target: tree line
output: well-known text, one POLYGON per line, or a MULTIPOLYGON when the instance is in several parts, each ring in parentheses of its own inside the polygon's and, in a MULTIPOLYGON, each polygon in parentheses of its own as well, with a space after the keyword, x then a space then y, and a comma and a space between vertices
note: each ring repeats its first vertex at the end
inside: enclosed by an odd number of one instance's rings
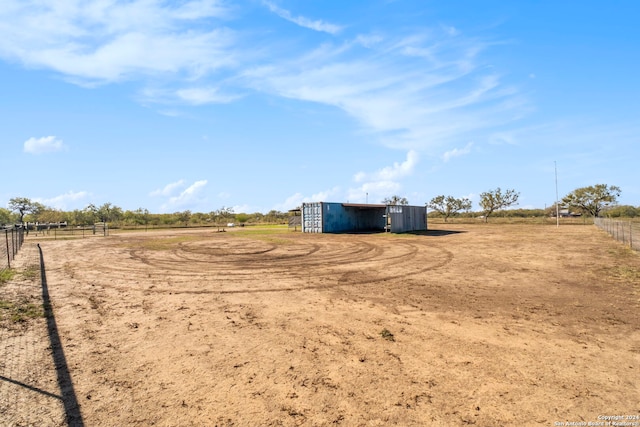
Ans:
POLYGON ((562 202, 545 209, 534 209, 504 210, 517 204, 520 194, 511 188, 504 191, 500 188, 481 193, 479 205, 481 210, 477 213, 471 213, 472 203, 468 198, 456 198, 452 196, 438 195, 425 204, 428 208, 432 209, 435 216, 443 217, 445 221, 454 216, 482 216, 486 222, 491 215, 499 211, 505 216, 517 217, 548 216, 555 216, 560 214, 560 210, 569 210, 569 214, 578 215, 587 215, 595 217, 603 215, 614 218, 621 217, 640 217, 640 206, 618 205, 617 201, 622 189, 614 185, 598 184, 592 186, 577 188, 562 198, 562 202))
MULTIPOLYGON (((234 212, 233 208, 223 207, 208 213, 192 212, 188 210, 177 212, 160 214, 150 213, 147 209, 125 210, 109 202, 98 206, 91 204, 84 208, 71 211, 65 211, 49 207, 25 197, 16 197, 9 200, 8 208, 0 208, 0 225, 28 222, 51 223, 65 223, 69 225, 88 225, 106 221, 113 226, 179 226, 202 225, 224 225, 230 222, 242 224, 286 224, 290 213, 272 210, 265 214, 257 212, 251 214, 234 212)), ((425 204, 431 210, 430 216, 444 217, 445 221, 452 217, 483 217, 486 221, 498 211, 503 216, 517 217, 554 216, 561 209, 568 209, 580 215, 616 217, 640 217, 640 206, 618 205, 617 200, 621 192, 620 187, 601 184, 575 189, 563 198, 557 209, 555 204, 547 209, 506 209, 517 205, 520 193, 512 189, 503 190, 499 187, 480 194, 479 211, 472 212, 472 202, 467 198, 456 198, 452 196, 438 195, 425 204)), ((384 199, 381 203, 395 205, 409 205, 407 198, 395 195, 384 199)))
POLYGON ((23 197, 11 198, 7 208, 0 208, 0 225, 30 223, 65 223, 71 226, 89 225, 101 222, 107 222, 114 226, 149 226, 153 227, 170 226, 225 225, 231 222, 241 224, 284 224, 288 222, 289 213, 276 210, 272 210, 265 214, 258 212, 249 214, 245 213, 236 213, 232 207, 223 207, 208 213, 193 212, 189 210, 160 214, 152 213, 147 209, 125 210, 111 203, 105 203, 99 206, 91 204, 84 208, 68 211, 52 208, 23 197))

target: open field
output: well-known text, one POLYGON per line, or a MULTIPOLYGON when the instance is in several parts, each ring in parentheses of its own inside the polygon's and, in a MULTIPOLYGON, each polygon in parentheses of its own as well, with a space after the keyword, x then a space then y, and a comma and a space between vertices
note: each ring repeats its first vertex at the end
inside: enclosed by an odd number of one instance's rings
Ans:
MULTIPOLYGON (((235 230, 224 233, 206 230, 113 233, 106 238, 45 241, 31 235, 25 245, 41 242, 52 309, 73 388, 61 394, 73 393, 86 426, 287 426, 480 425, 552 425, 556 422, 597 421, 600 415, 640 415, 640 255, 619 244, 594 226, 455 224, 434 224, 426 234, 311 235, 272 229, 235 230)), ((23 392, 22 404, 4 408, 4 415, 18 420, 48 397, 15 383, 37 382, 40 374, 55 386, 51 370, 41 369, 26 380, 0 381, 0 397, 23 392)), ((52 414, 62 410, 59 399, 49 398, 52 414)), ((42 323, 34 319, 20 330, 39 328, 42 323)), ((53 414, 50 425, 64 425, 53 414)))

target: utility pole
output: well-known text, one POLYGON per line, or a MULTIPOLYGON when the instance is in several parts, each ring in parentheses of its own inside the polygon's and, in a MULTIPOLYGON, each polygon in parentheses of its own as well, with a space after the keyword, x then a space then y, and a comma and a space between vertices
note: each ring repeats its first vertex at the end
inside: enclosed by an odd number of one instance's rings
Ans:
POLYGON ((556 224, 558 229, 559 227, 559 214, 558 195, 558 189, 557 170, 557 164, 554 160, 555 178, 556 200, 556 224))

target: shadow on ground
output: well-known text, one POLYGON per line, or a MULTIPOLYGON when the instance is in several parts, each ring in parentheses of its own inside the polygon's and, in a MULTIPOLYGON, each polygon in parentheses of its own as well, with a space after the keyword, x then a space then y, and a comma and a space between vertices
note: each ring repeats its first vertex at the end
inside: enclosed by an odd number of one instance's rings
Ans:
POLYGON ((84 427, 84 424, 68 366, 59 334, 49 295, 45 266, 42 250, 39 244, 37 244, 40 257, 40 262, 43 305, 47 322, 47 326, 52 352, 54 363, 56 368, 57 380, 63 402, 65 413, 67 423, 69 427, 84 427))
POLYGON ((456 234, 465 233, 468 231, 450 230, 424 230, 420 231, 413 231, 405 233, 406 234, 425 236, 431 236, 436 237, 449 235, 456 234))

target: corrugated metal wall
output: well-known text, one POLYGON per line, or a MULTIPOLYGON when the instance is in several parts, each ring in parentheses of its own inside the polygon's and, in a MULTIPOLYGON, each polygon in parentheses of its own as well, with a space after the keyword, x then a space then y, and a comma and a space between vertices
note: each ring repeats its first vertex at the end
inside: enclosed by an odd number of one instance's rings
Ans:
POLYGON ((304 203, 302 209, 302 231, 309 233, 322 233, 323 231, 322 202, 315 203, 304 203))
POLYGON ((390 231, 394 233, 399 233, 413 231, 421 231, 427 229, 426 208, 419 206, 403 206, 398 205, 394 206, 388 206, 388 214, 391 219, 391 227, 390 231))
POLYGON ((391 225, 390 232, 399 233, 410 231, 426 230, 426 208, 418 206, 392 206, 382 207, 361 205, 357 206, 345 206, 341 203, 316 202, 312 203, 304 203, 302 209, 302 231, 309 233, 330 233, 384 230, 386 221, 385 214, 389 216, 391 225))

